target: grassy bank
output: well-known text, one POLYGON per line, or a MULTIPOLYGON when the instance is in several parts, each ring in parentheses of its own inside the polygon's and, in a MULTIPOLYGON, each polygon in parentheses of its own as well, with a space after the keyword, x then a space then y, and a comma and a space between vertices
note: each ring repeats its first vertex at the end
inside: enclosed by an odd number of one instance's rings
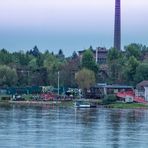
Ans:
MULTIPOLYGON (((73 107, 73 105, 75 101, 76 100, 66 100, 60 99, 62 100, 45 101, 40 100, 36 101, 37 100, 32 99, 32 96, 24 96, 25 100, 23 101, 13 101, 9 100, 10 96, 8 95, 6 96, 0 96, 0 105, 12 105, 10 104, 25 105, 33 106, 35 105, 39 106, 46 105, 52 105, 62 107, 73 107)), ((139 109, 141 108, 148 109, 148 104, 132 103, 124 103, 114 102, 105 104, 106 102, 105 103, 101 100, 95 99, 85 99, 88 101, 92 103, 94 103, 98 105, 99 108, 99 105, 106 107, 104 108, 109 108, 126 109, 134 109, 139 108, 139 109)))
POLYGON ((112 104, 106 105, 107 108, 111 108, 124 109, 130 109, 143 108, 148 109, 148 105, 147 104, 133 103, 116 103, 112 104))
MULTIPOLYGON (((24 101, 18 101, 4 100, 0 100, 0 105, 21 105, 25 106, 23 105, 29 106, 27 105, 32 106, 37 106, 48 105, 52 105, 60 107, 73 107, 74 105, 75 100, 68 100, 64 99, 66 100, 61 99, 61 100, 42 101, 40 100, 41 101, 31 100, 27 100, 26 97, 24 101)), ((93 103, 100 104, 100 100, 90 99, 91 100, 87 99, 87 101, 89 101, 93 103)))

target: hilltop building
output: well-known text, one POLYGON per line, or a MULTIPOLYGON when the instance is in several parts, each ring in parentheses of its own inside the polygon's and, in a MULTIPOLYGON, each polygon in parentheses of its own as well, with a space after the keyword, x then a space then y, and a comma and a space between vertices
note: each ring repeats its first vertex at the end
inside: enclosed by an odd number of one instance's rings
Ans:
MULTIPOLYGON (((92 51, 94 58, 96 62, 96 63, 100 64, 100 65, 108 63, 107 62, 107 58, 108 50, 106 48, 102 47, 97 47, 96 50, 92 49, 89 49, 92 51)), ((78 52, 79 54, 80 60, 81 60, 83 55, 86 50, 83 50, 78 52)))

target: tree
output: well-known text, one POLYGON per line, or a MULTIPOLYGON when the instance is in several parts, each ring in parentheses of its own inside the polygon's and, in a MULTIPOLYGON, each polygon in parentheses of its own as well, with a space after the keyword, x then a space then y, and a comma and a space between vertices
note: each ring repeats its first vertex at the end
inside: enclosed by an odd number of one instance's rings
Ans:
POLYGON ((133 43, 127 46, 125 46, 126 55, 128 58, 132 56, 133 56, 138 60, 140 60, 142 53, 141 52, 143 48, 144 47, 140 44, 133 43))
POLYGON ((0 65, 0 86, 15 86, 17 83, 17 74, 15 69, 11 69, 10 67, 4 65, 0 65))
POLYGON ((128 83, 133 84, 134 84, 134 79, 136 72, 136 68, 138 67, 139 63, 139 61, 133 56, 131 56, 127 62, 126 65, 124 73, 125 73, 125 78, 128 83))
POLYGON ((37 69, 38 65, 37 67, 37 62, 36 58, 34 58, 29 62, 28 67, 31 68, 33 70, 37 69))
POLYGON ((38 60, 36 60, 38 67, 42 67, 44 62, 44 58, 42 54, 39 54, 36 59, 38 60))
POLYGON ((143 45, 142 54, 142 61, 144 62, 148 62, 148 47, 144 46, 143 45))
POLYGON ((97 74, 98 70, 98 65, 97 65, 93 56, 93 54, 91 50, 89 49, 85 51, 82 58, 82 68, 85 68, 91 70, 96 74, 97 74))
POLYGON ((76 84, 75 77, 75 73, 78 72, 80 66, 80 62, 79 59, 75 58, 73 58, 75 59, 71 58, 67 60, 63 65, 61 69, 60 76, 61 80, 60 80, 62 84, 63 82, 63 86, 68 87, 74 87, 78 86, 76 84))
POLYGON ((2 49, 1 51, 0 49, 0 64, 8 65, 9 64, 12 62, 12 56, 6 49, 2 49))
POLYGON ((44 61, 44 67, 47 68, 48 76, 48 81, 49 85, 57 86, 57 72, 61 70, 61 67, 63 63, 55 56, 49 53, 49 54, 46 55, 44 61))
POLYGON ((29 78, 29 81, 30 85, 43 86, 44 86, 48 84, 47 77, 47 69, 45 68, 37 68, 39 69, 35 69, 34 72, 33 70, 29 78))
POLYGON ((37 46, 35 45, 32 51, 32 55, 34 55, 36 57, 40 55, 40 52, 37 46))
POLYGON ((57 57, 49 53, 49 54, 45 56, 44 63, 44 67, 45 67, 49 70, 53 70, 53 69, 57 71, 58 71, 61 64, 61 63, 57 57))
POLYGON ((57 56, 59 60, 60 59, 62 62, 64 60, 65 56, 63 53, 62 49, 60 49, 57 56))
POLYGON ((18 51, 20 52, 14 52, 12 55, 13 63, 15 63, 17 65, 23 66, 27 66, 28 65, 31 58, 31 56, 29 56, 29 55, 24 53, 23 51, 18 51))
POLYGON ((75 50, 72 55, 72 59, 78 59, 78 56, 75 50))
POLYGON ((111 48, 108 53, 108 68, 109 82, 112 83, 123 83, 123 77, 122 79, 123 75, 123 69, 125 62, 124 56, 121 54, 121 52, 114 48, 111 48))
POLYGON ((77 83, 80 89, 81 88, 84 92, 96 83, 95 75, 93 71, 89 70, 90 69, 83 68, 83 69, 76 73, 76 74, 75 78, 77 83))
POLYGON ((43 54, 40 52, 37 46, 34 46, 33 50, 29 50, 31 51, 26 53, 30 53, 28 54, 32 55, 36 58, 36 62, 38 67, 42 67, 44 62, 43 54))
POLYGON ((113 61, 118 59, 122 56, 121 55, 120 51, 116 50, 118 49, 112 48, 108 51, 108 61, 113 61))
POLYGON ((148 80, 148 63, 141 63, 141 65, 140 63, 136 69, 136 73, 134 77, 134 80, 138 83, 144 80, 148 80))

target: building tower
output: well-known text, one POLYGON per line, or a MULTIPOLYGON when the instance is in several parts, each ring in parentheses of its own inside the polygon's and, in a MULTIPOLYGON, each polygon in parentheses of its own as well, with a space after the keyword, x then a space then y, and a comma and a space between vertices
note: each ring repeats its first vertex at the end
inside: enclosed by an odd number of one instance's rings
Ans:
POLYGON ((115 0, 115 17, 114 32, 114 48, 118 49, 116 50, 121 50, 121 13, 120 4, 120 0, 115 0))

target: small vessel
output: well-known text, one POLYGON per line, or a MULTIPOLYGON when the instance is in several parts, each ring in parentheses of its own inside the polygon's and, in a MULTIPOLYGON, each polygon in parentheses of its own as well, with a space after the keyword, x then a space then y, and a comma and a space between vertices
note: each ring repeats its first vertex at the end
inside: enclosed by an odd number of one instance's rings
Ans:
POLYGON ((92 104, 91 102, 84 100, 77 100, 76 102, 75 100, 74 106, 77 108, 94 108, 98 106, 96 104, 92 104))

